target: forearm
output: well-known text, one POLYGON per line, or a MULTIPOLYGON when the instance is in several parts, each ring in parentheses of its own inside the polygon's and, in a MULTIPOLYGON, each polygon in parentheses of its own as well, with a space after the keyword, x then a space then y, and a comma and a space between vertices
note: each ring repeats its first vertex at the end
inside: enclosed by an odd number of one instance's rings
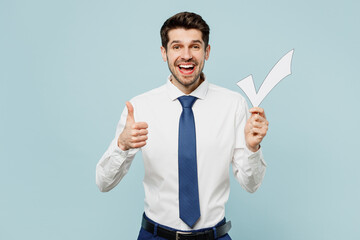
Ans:
POLYGON ((266 169, 266 164, 263 158, 262 154, 261 149, 254 153, 244 147, 243 149, 235 149, 233 163, 232 161, 233 168, 233 172, 235 177, 243 188, 247 191, 251 193, 255 192, 260 186, 262 182, 265 175, 266 169))
POLYGON ((122 151, 117 145, 116 139, 114 139, 107 150, 99 161, 96 167, 96 183, 101 192, 105 192, 109 191, 117 185, 121 180, 125 176, 129 169, 137 151, 137 149, 133 149, 126 151, 122 151))

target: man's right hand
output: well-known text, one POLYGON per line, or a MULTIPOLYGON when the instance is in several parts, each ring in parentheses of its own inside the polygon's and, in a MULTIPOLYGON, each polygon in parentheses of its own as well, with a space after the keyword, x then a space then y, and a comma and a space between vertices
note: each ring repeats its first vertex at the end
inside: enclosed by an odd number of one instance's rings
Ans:
POLYGON ((148 124, 145 122, 135 122, 134 115, 134 109, 131 103, 130 102, 126 102, 126 106, 128 110, 128 113, 126 123, 124 128, 118 139, 117 143, 120 149, 124 151, 134 148, 138 148, 142 147, 146 145, 146 141, 148 138, 147 136, 148 132, 147 127, 148 129, 148 124))

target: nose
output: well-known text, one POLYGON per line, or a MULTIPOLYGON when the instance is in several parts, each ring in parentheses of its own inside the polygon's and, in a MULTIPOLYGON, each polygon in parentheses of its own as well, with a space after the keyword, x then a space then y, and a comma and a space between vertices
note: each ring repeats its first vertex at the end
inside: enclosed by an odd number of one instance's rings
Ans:
POLYGON ((181 56, 183 58, 181 59, 188 60, 192 59, 192 54, 190 48, 186 47, 183 49, 181 56))

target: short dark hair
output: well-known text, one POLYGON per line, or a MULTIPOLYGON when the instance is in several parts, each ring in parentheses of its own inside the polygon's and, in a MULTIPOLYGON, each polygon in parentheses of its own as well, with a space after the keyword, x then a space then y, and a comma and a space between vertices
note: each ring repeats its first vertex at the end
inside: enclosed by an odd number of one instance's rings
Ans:
POLYGON ((165 49, 167 49, 167 45, 169 41, 168 31, 179 28, 190 29, 196 29, 201 31, 202 33, 202 40, 203 40, 205 44, 205 49, 208 45, 209 39, 210 29, 207 23, 203 20, 201 16, 195 13, 187 12, 180 12, 166 20, 161 28, 160 32, 162 45, 165 49))

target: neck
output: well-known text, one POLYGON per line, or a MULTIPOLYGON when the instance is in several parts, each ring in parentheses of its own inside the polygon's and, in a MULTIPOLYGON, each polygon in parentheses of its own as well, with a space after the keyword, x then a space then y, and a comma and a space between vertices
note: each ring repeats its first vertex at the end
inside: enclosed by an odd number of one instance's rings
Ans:
POLYGON ((197 80, 192 84, 187 86, 180 83, 175 79, 173 75, 171 75, 170 80, 172 83, 174 85, 181 91, 185 94, 187 95, 194 91, 205 79, 205 77, 203 73, 201 73, 199 79, 197 80))

